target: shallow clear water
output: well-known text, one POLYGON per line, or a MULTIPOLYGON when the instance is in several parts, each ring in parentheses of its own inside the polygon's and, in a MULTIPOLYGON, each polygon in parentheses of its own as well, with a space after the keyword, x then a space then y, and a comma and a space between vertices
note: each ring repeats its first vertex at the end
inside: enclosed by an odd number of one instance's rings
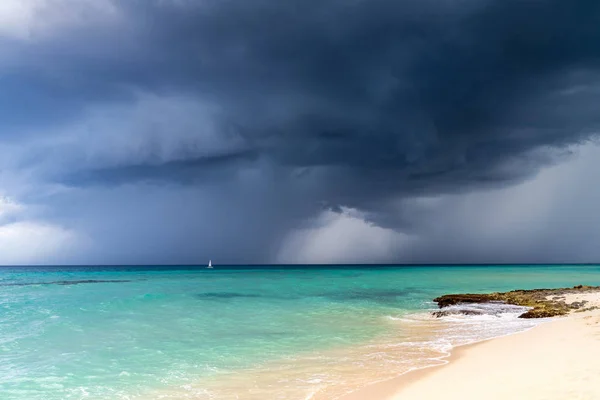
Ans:
POLYGON ((600 266, 460 266, 309 268, 222 268, 213 268, 84 268, 0 268, 0 391, 2 399, 52 400, 59 399, 237 398, 303 399, 332 398, 375 379, 384 379, 413 368, 433 364, 453 345, 514 332, 531 327, 535 322, 516 319, 517 312, 466 319, 461 317, 432 320, 425 311, 433 307, 432 297, 451 292, 483 292, 521 288, 560 287, 581 284, 600 285, 600 266))

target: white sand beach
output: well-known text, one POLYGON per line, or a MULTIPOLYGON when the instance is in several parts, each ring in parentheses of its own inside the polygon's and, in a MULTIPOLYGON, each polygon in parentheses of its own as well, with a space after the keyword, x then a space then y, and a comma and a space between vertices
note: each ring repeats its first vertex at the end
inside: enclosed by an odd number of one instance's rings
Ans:
MULTIPOLYGON (((583 312, 575 312, 565 317, 559 317, 525 332, 503 337, 472 345, 456 348, 448 359, 449 363, 445 365, 412 372, 387 382, 372 385, 343 398, 345 400, 427 400, 432 399, 457 400, 484 399, 489 400, 502 399, 551 400, 600 399, 600 309, 583 312)), ((600 306, 600 293, 587 293, 566 296, 566 303, 587 300, 586 307, 600 306)))

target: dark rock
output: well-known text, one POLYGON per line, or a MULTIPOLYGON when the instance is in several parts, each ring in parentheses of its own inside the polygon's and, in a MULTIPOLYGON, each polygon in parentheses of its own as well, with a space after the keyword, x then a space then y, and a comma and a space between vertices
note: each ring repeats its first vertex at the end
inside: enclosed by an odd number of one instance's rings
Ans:
POLYGON ((574 302, 568 305, 569 308, 574 309, 579 309, 583 307, 584 307, 587 302, 587 301, 584 300, 579 302, 574 302))
POLYGON ((487 303, 493 300, 490 294, 451 294, 449 295, 445 295, 434 299, 433 301, 437 303, 439 308, 443 308, 449 306, 461 304, 474 303, 487 303))
POLYGON ((460 309, 458 310, 448 310, 436 311, 431 314, 435 317, 438 318, 454 315, 482 315, 486 314, 484 312, 479 310, 460 309))
POLYGON ((579 313, 583 312, 592 311, 600 309, 600 307, 594 306, 591 307, 581 308, 573 312, 579 313))
POLYGON ((529 319, 534 318, 545 318, 558 316, 566 314, 562 309, 552 309, 538 308, 534 308, 520 315, 519 318, 529 319))
POLYGON ((530 307, 530 309, 519 317, 521 318, 543 318, 564 315, 568 314, 571 310, 582 308, 586 303, 585 301, 577 302, 567 305, 563 300, 565 294, 590 292, 599 291, 600 287, 578 285, 571 288, 549 289, 517 290, 506 292, 501 292, 486 294, 451 294, 438 297, 434 299, 440 308, 462 304, 499 302, 512 305, 530 307))

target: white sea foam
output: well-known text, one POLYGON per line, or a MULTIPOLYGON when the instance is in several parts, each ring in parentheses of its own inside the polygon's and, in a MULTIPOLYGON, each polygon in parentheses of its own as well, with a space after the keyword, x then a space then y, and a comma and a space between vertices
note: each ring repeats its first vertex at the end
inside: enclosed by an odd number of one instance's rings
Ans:
MULTIPOLYGON (((499 303, 488 303, 482 304, 474 303, 447 307, 442 310, 448 314, 437 319, 443 327, 439 332, 439 342, 447 342, 453 347, 472 343, 527 330, 543 322, 543 320, 527 319, 518 318, 523 313, 529 308, 499 303)), ((446 349, 447 345, 441 346, 446 349)))
MULTIPOLYGON (((387 315, 384 320, 394 325, 398 336, 388 336, 373 342, 347 348, 286 357, 278 363, 266 363, 256 370, 249 371, 246 378, 254 389, 244 392, 240 398, 257 399, 269 398, 280 399, 298 399, 313 400, 334 399, 358 387, 392 378, 414 370, 431 367, 447 363, 447 358, 454 347, 523 331, 537 325, 540 321, 517 318, 526 308, 496 304, 472 304, 447 309, 451 314, 440 318, 433 317, 431 311, 397 316, 387 315), (276 387, 277 394, 268 392, 276 387), (472 315, 463 315, 466 310, 472 315)), ((225 375, 213 389, 202 394, 195 393, 195 399, 235 399, 241 390, 239 373, 234 375, 230 383, 225 375)), ((194 391, 187 390, 186 396, 194 391)))

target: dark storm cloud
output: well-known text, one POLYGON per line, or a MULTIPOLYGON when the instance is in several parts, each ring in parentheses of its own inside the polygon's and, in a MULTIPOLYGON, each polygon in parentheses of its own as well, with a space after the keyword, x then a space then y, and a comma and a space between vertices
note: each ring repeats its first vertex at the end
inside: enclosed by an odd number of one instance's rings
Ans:
POLYGON ((179 161, 172 161, 153 165, 149 164, 88 170, 69 174, 65 182, 74 185, 113 185, 129 183, 136 181, 167 182, 175 182, 183 184, 192 184, 230 178, 232 171, 256 159, 257 154, 252 151, 239 151, 241 152, 179 161))
MULTIPOLYGON (((585 93, 564 92, 575 86, 598 85, 597 67, 600 60, 600 4, 593 1, 461 1, 451 2, 370 0, 354 2, 322 1, 137 2, 121 3, 129 24, 115 34, 106 31, 80 42, 75 39, 52 44, 45 54, 50 60, 68 45, 71 49, 56 67, 45 67, 47 76, 21 78, 36 88, 11 98, 16 109, 32 98, 37 99, 26 115, 49 112, 38 92, 47 84, 56 86, 44 93, 53 100, 51 116, 62 115, 54 107, 77 111, 72 103, 114 101, 128 86, 156 92, 187 92, 226 110, 218 118, 236 123, 238 132, 250 141, 254 149, 289 167, 332 167, 345 169, 360 186, 363 180, 375 180, 405 190, 433 186, 474 185, 518 179, 520 171, 505 172, 501 165, 542 146, 564 146, 584 140, 599 129, 600 115, 590 103, 598 99, 598 90, 585 93), (73 79, 55 80, 60 75, 74 74, 73 79)), ((180 180, 180 171, 167 162, 163 172, 156 165, 151 167, 162 179, 172 171, 173 179, 180 180)), ((145 176, 137 173, 141 166, 124 166, 123 178, 145 176)), ((18 120, 25 113, 3 108, 18 120)), ((119 172, 111 168, 107 178, 119 172)))
MULTIPOLYGON (((268 230, 255 247, 273 240, 325 203, 334 209, 340 205, 361 208, 375 223, 408 228, 417 224, 389 204, 396 199, 511 185, 534 175, 540 167, 560 160, 570 145, 583 143, 599 131, 600 71, 600 3, 596 1, 446 0, 309 0, 237 0, 217 1, 131 0, 114 2, 119 18, 111 23, 69 27, 34 41, 8 40, 4 52, 13 62, 0 64, 3 74, 0 96, 0 135, 9 141, 34 143, 46 135, 44 144, 35 146, 16 164, 41 175, 45 181, 65 184, 77 190, 145 184, 197 186, 239 180, 238 172, 252 170, 277 177, 258 189, 276 205, 271 215, 257 199, 249 206, 244 201, 253 189, 244 188, 229 202, 210 206, 236 208, 236 216, 260 215, 268 230), (183 97, 193 105, 175 112, 160 107, 183 97), (148 94, 165 100, 147 109, 137 104, 148 94), (112 121, 93 129, 88 121, 91 109, 96 119, 112 121), (121 108, 124 114, 106 116, 106 107, 121 108), (53 125, 52 134, 39 126, 53 125), (218 111, 198 113, 207 106, 218 111), (131 118, 128 109, 141 109, 131 118), (78 140, 84 130, 88 137, 78 140)), ((186 217, 201 224, 203 212, 186 200, 186 217)), ((185 240, 179 232, 184 248, 202 235, 185 240)), ((223 229, 233 234, 240 222, 223 229)), ((124 189, 132 204, 138 196, 124 189)), ((106 213, 122 208, 117 201, 106 213)), ((252 229, 239 235, 252 236, 252 229)))

